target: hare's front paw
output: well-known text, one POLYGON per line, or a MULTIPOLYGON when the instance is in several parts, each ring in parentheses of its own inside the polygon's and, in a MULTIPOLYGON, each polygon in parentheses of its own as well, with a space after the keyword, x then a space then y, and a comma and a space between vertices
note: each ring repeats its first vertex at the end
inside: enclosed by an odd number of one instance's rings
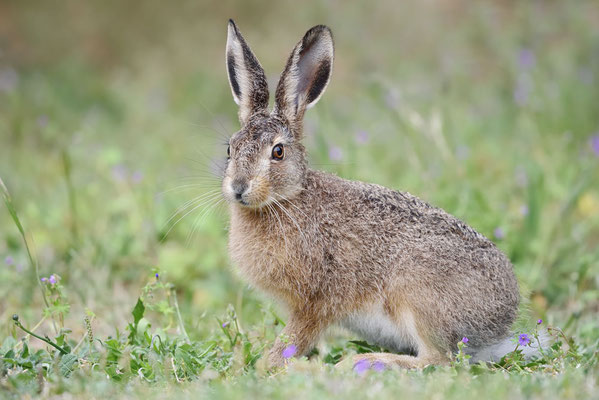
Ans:
POLYGON ((294 344, 286 343, 279 338, 276 341, 273 347, 270 351, 268 360, 270 369, 275 369, 283 366, 289 363, 292 358, 301 355, 299 352, 300 349, 294 344))
POLYGON ((286 360, 283 355, 284 347, 280 344, 276 344, 270 351, 268 357, 268 368, 271 370, 277 369, 284 366, 286 364, 286 360))

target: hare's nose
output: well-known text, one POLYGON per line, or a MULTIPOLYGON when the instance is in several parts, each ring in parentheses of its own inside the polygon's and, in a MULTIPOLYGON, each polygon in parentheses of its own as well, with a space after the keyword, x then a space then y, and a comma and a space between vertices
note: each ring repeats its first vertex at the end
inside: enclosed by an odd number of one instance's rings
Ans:
POLYGON ((244 180, 239 180, 237 179, 232 182, 231 187, 234 193, 237 200, 241 200, 242 198, 243 193, 246 191, 248 186, 246 181, 244 180))

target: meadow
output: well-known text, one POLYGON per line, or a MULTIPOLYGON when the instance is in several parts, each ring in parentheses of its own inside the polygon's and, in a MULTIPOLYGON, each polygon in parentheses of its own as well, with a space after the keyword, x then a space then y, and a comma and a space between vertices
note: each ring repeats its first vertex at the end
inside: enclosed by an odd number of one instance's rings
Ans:
POLYGON ((595 1, 496 2, 424 1, 362 3, 320 0, 307 3, 254 1, 100 2, 0 2, 0 226, 0 398, 198 398, 386 398, 592 398, 599 392, 599 7, 595 1), (335 65, 331 84, 317 106, 306 113, 305 142, 312 167, 410 192, 458 217, 495 242, 512 260, 522 293, 521 315, 514 328, 514 351, 498 364, 471 364, 461 351, 450 365, 412 371, 335 369, 335 363, 355 353, 373 351, 375 347, 340 329, 330 329, 308 358, 292 359, 284 370, 268 371, 263 358, 287 319, 284 309, 244 283, 227 256, 227 206, 214 191, 220 187, 219 166, 226 157, 227 140, 240 126, 226 75, 224 55, 227 18, 234 18, 266 71, 272 91, 291 48, 311 25, 329 24, 335 37, 335 65), (547 329, 553 336, 552 344, 533 362, 521 359, 517 336, 547 329))

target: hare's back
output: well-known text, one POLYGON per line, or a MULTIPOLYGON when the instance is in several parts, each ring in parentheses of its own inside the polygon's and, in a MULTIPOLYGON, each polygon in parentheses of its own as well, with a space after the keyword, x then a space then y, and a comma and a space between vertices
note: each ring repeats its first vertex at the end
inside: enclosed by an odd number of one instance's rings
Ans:
POLYGON ((318 219, 334 238, 343 239, 359 238, 357 245, 367 252, 373 249, 388 260, 398 257, 408 257, 417 258, 429 268, 444 268, 453 263, 458 269, 485 266, 511 270, 511 265, 505 256, 491 241, 459 219, 409 193, 396 191, 379 185, 346 180, 333 175, 317 171, 312 171, 309 175, 308 189, 315 212, 319 213, 318 219))

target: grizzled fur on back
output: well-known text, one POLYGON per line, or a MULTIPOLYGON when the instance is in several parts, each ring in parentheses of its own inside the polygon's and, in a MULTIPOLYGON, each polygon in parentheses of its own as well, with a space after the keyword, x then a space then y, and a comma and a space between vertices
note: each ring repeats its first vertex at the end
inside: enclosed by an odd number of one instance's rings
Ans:
POLYGON ((305 110, 316 103, 329 83, 333 64, 333 43, 330 29, 320 25, 310 29, 293 50, 277 86, 274 110, 268 112, 268 92, 264 72, 234 23, 230 20, 226 62, 233 96, 240 107, 239 116, 242 129, 230 139, 229 157, 222 185, 224 197, 230 202, 231 220, 229 246, 231 258, 249 282, 284 304, 289 311, 289 320, 283 332, 286 340, 277 340, 268 358, 274 367, 284 362, 281 352, 289 341, 296 345, 300 355, 308 352, 328 325, 341 324, 379 345, 404 354, 371 354, 355 356, 406 367, 445 363, 461 337, 468 337, 473 348, 492 346, 505 338, 516 315, 519 299, 518 287, 510 261, 493 243, 458 219, 408 193, 398 192, 378 185, 345 180, 331 174, 310 169, 307 164, 302 140, 302 121, 305 110))

